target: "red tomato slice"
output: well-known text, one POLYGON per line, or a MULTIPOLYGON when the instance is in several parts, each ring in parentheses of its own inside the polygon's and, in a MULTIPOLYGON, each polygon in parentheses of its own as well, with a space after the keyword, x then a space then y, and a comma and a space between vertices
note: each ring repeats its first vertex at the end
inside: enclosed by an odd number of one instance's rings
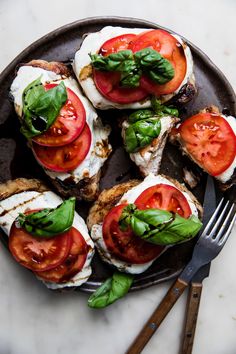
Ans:
MULTIPOLYGON (((33 141, 40 145, 49 146, 62 146, 67 144, 71 142, 77 138, 82 131, 85 125, 86 121, 86 113, 83 105, 78 96, 70 89, 66 87, 68 98, 65 104, 61 109, 59 115, 56 120, 48 130, 42 134, 34 138, 33 141)), ((47 84, 44 89, 48 90, 58 85, 56 84, 47 84)))
POLYGON ((157 185, 150 187, 143 191, 137 199, 136 199, 135 203, 139 209, 143 210, 151 208, 155 208, 165 210, 172 212, 177 213, 181 216, 187 218, 192 214, 190 207, 186 198, 178 189, 172 186, 164 184, 157 184, 157 185))
POLYGON ((69 251, 71 247, 72 239, 71 235, 70 230, 57 236, 50 238, 35 237, 29 234, 25 229, 16 227, 14 222, 10 230, 9 243, 9 248, 14 258, 23 266, 34 271, 43 271, 51 269, 58 266, 60 264, 67 258, 69 251))
POLYGON ((75 275, 80 272, 83 267, 87 257, 88 251, 88 246, 85 241, 81 234, 76 228, 72 227, 70 230, 72 239, 72 245, 68 255, 64 262, 59 265, 53 269, 42 272, 42 271, 35 273, 44 280, 59 283, 67 282, 70 279, 75 275))
POLYGON ((232 163, 236 155, 236 137, 234 132, 227 120, 222 117, 215 114, 205 113, 200 113, 189 118, 182 123, 179 130, 181 141, 190 155, 192 156, 194 160, 210 174, 216 176, 225 171, 232 163))
MULTIPOLYGON (((114 102, 123 104, 135 102, 142 100, 148 96, 148 94, 145 89, 139 88, 123 88, 119 85, 120 79, 120 73, 116 72, 108 72, 93 70, 93 76, 95 84, 100 93, 109 100, 114 102)), ((136 36, 135 34, 125 34, 113 38, 105 42, 100 49, 99 54, 106 56, 110 54, 120 52, 118 51, 129 49, 129 45, 136 36)))
POLYGON ((107 56, 113 53, 117 53, 119 51, 129 49, 130 44, 137 36, 134 34, 123 34, 118 36, 117 36, 110 39, 105 42, 102 46, 99 51, 99 55, 100 54, 104 56, 107 56))
POLYGON ((142 76, 140 82, 140 86, 148 92, 157 96, 173 93, 181 84, 185 76, 187 68, 187 64, 186 59, 182 45, 178 41, 177 39, 167 32, 163 30, 152 30, 139 35, 132 42, 130 46, 131 50, 135 52, 148 47, 153 49, 159 52, 162 56, 170 61, 174 68, 175 72, 174 78, 167 83, 163 85, 156 84, 150 79, 146 76, 142 76))
POLYGON ((123 208, 128 204, 122 204, 112 208, 110 212, 106 216, 103 223, 103 238, 107 248, 111 254, 121 260, 134 264, 142 264, 150 261, 154 259, 161 253, 164 248, 158 245, 155 245, 144 241, 138 237, 130 230, 123 232, 120 230, 118 222, 121 215, 123 208))
POLYGON ((61 147, 51 147, 41 146, 35 143, 32 144, 32 148, 36 158, 41 165, 48 169, 53 171, 64 172, 68 172, 74 170, 85 158, 89 151, 91 143, 91 132, 89 126, 86 124, 82 132, 77 139, 70 143, 61 147))

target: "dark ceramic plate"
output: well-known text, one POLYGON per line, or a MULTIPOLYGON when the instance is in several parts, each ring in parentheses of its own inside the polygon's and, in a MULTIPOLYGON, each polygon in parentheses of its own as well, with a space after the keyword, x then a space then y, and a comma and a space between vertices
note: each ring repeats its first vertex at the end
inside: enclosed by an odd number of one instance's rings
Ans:
MULTIPOLYGON (((131 18, 109 17, 98 17, 78 21, 55 30, 37 41, 27 48, 0 74, 0 163, 1 167, 0 174, 0 182, 19 177, 48 179, 35 161, 31 152, 27 147, 24 139, 19 132, 19 124, 12 104, 9 99, 9 88, 14 77, 16 65, 26 62, 32 59, 44 59, 50 61, 55 60, 70 63, 81 43, 84 34, 96 31, 107 25, 128 27, 155 28, 162 28, 156 24, 141 20, 131 18)), ((183 118, 194 113, 208 105, 213 104, 217 106, 222 110, 226 108, 232 115, 236 115, 235 95, 230 85, 224 76, 203 52, 187 41, 192 51, 198 92, 194 99, 182 109, 181 114, 183 118)), ((144 288, 175 277, 190 258, 194 242, 190 242, 173 247, 166 252, 144 273, 136 277, 132 290, 144 288)), ((121 112, 113 111, 111 112, 99 112, 103 119, 112 121, 113 131, 111 135, 111 141, 114 150, 104 169, 100 185, 101 190, 134 177, 139 177, 138 171, 132 163, 123 149, 118 128, 114 123, 121 112)), ((169 146, 165 149, 161 172, 183 181, 182 176, 182 168, 190 165, 189 161, 185 160, 175 148, 169 146)), ((102 263, 96 255, 93 261, 93 274, 87 283, 80 288, 87 292, 91 292, 114 271, 108 266, 102 263)), ((199 185, 192 191, 201 202, 203 198, 205 178, 200 171, 194 170, 201 178, 199 185)), ((85 218, 89 204, 79 204, 78 210, 85 218)), ((7 241, 3 234, 1 239, 7 241)))

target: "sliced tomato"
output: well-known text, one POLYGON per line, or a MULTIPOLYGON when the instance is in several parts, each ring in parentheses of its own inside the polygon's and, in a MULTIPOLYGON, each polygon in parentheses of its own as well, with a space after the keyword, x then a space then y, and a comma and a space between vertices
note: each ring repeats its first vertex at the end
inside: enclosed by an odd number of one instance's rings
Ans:
POLYGON ((61 147, 51 147, 41 146, 33 142, 32 147, 34 153, 36 158, 42 166, 50 170, 60 172, 68 172, 74 170, 85 158, 89 151, 91 143, 91 132, 89 126, 86 124, 82 132, 77 139, 70 143, 61 147))
POLYGON ((109 55, 113 53, 117 53, 119 51, 129 49, 130 44, 136 37, 136 35, 134 34, 123 34, 118 36, 117 36, 110 39, 105 42, 102 46, 99 51, 99 54, 105 56, 109 55))
MULTIPOLYGON (((42 134, 34 138, 33 141, 40 145, 49 146, 62 146, 71 142, 77 138, 82 131, 85 125, 86 121, 86 113, 83 105, 78 96, 70 89, 66 87, 68 99, 65 104, 61 109, 59 114, 56 120, 48 130, 42 134)), ((47 84, 44 89, 48 90, 58 85, 56 84, 47 84)))
POLYGON ((150 261, 156 258, 162 251, 164 247, 152 244, 144 241, 138 237, 129 229, 125 232, 121 231, 118 223, 123 209, 127 204, 122 204, 112 208, 110 212, 106 216, 103 223, 103 238, 107 248, 110 253, 119 259, 132 264, 142 264, 150 261))
POLYGON ((181 191, 174 187, 166 184, 158 184, 148 188, 142 192, 135 202, 136 206, 140 209, 143 210, 151 208, 155 208, 165 210, 172 212, 177 213, 181 216, 187 218, 192 214, 189 204, 186 198, 181 191))
POLYGON ((13 256, 19 263, 25 267, 34 271, 45 271, 53 268, 64 262, 68 255, 71 247, 72 241, 70 230, 52 238, 48 239, 49 238, 36 237, 29 234, 26 230, 22 228, 18 228, 14 222, 10 230, 9 243, 9 248, 13 256))
POLYGON ((72 227, 70 230, 72 238, 72 243, 71 248, 67 257, 61 264, 54 268, 50 270, 37 272, 36 274, 44 280, 59 283, 67 282, 69 280, 75 275, 80 272, 83 267, 87 257, 88 251, 88 247, 82 235, 76 228, 72 227))
POLYGON ((163 30, 153 30, 146 32, 139 35, 131 42, 130 49, 134 52, 140 51, 142 49, 147 48, 151 48, 159 52, 162 56, 170 61, 174 68, 175 72, 174 78, 165 84, 161 85, 155 83, 148 77, 143 75, 140 81, 140 86, 148 92, 157 96, 173 93, 181 84, 184 79, 186 72, 187 68, 187 64, 185 54, 182 46, 174 36, 167 32, 163 30))
MULTIPOLYGON (((145 89, 139 88, 124 88, 119 85, 121 73, 115 72, 107 72, 103 71, 93 70, 93 76, 95 84, 100 93, 109 100, 114 102, 123 104, 135 102, 142 100, 148 96, 148 94, 145 89)), ((129 45, 136 36, 135 34, 124 34, 113 38, 105 42, 99 50, 99 54, 106 56, 110 54, 120 52, 118 51, 129 49, 129 45)))
POLYGON ((234 132, 227 120, 220 116, 215 114, 205 113, 200 113, 189 118, 182 123, 178 130, 180 134, 181 141, 192 158, 211 175, 216 176, 224 172, 232 163, 236 155, 236 137, 234 132))

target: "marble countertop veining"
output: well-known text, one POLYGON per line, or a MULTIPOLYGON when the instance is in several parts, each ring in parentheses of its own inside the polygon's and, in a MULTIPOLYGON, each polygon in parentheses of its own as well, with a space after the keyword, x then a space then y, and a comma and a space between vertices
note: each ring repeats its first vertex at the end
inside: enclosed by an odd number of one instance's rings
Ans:
MULTIPOLYGON (((88 354, 92 353, 103 354, 123 354, 131 342, 170 286, 171 282, 126 295, 124 299, 101 311, 92 310, 87 307, 87 295, 80 292, 73 292, 57 294, 49 291, 32 275, 14 262, 4 247, 0 243, 0 297, 1 301, 0 312, 1 323, 0 328, 0 354, 88 354)), ((158 23, 181 34, 202 49, 225 74, 235 89, 236 85, 236 73, 235 69, 236 55, 235 28, 236 2, 232 0, 199 0, 195 2, 187 0, 158 0, 146 0, 145 2, 137 0, 109 0, 68 0, 66 3, 52 0, 42 0, 37 2, 32 0, 0 0, 0 71, 4 68, 17 54, 36 39, 60 26, 82 18, 96 16, 127 16, 141 18, 158 23)), ((210 277, 205 279, 194 347, 193 354, 236 354, 236 349, 236 283, 235 279, 236 259, 235 255, 236 245, 236 227, 223 251, 212 265, 210 277)), ((178 354, 182 329, 187 294, 184 294, 144 350, 143 354, 178 354)))

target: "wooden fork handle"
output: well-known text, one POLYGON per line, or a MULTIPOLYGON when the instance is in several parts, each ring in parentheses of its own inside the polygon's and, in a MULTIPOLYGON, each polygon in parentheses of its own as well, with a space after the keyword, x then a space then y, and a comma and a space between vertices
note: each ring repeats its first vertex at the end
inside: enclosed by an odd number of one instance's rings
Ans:
POLYGON ((171 287, 159 305, 155 310, 138 335, 125 354, 136 354, 140 353, 157 329, 178 299, 186 288, 188 284, 178 278, 174 284, 171 287))
POLYGON ((199 308, 201 296, 202 288, 202 283, 192 283, 189 291, 188 298, 187 307, 186 318, 184 334, 182 345, 182 349, 180 353, 183 354, 191 354, 192 352, 193 345, 196 326, 199 308))

